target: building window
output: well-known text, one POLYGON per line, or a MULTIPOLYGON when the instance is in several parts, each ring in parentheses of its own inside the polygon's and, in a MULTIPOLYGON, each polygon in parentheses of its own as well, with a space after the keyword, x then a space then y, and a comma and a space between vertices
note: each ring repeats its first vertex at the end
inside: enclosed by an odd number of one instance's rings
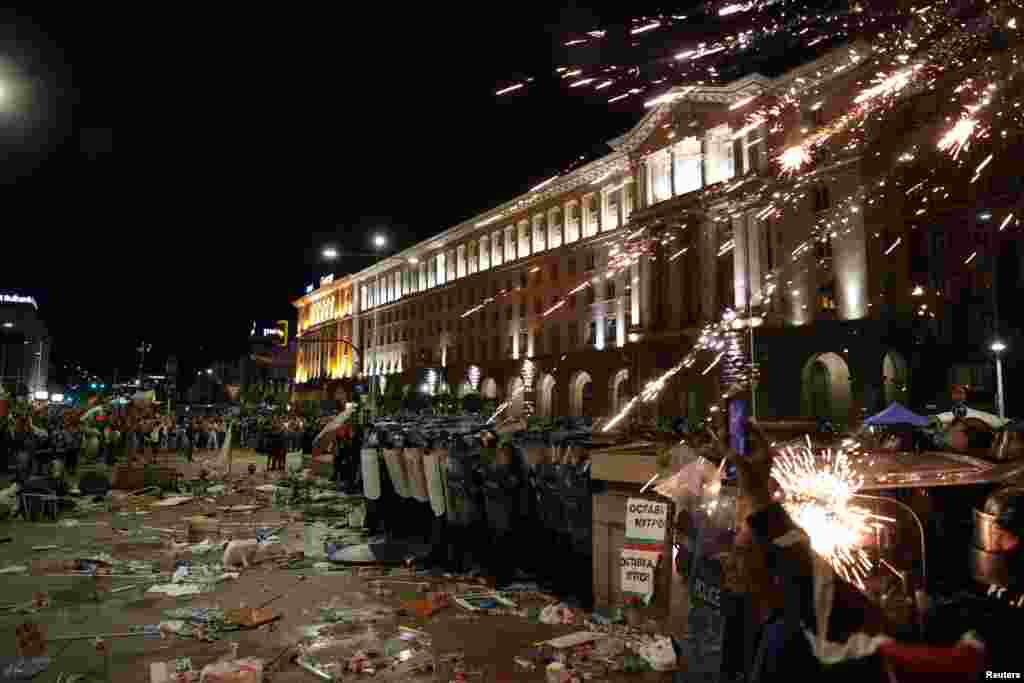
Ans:
POLYGON ((597 321, 590 321, 589 326, 587 344, 591 346, 596 346, 597 342, 597 321))
POLYGON ((549 213, 548 219, 548 247, 553 249, 561 246, 562 240, 562 213, 560 209, 556 208, 549 213))
POLYGON ((657 203, 671 198, 672 194, 671 179, 670 156, 667 151, 661 151, 649 157, 647 165, 650 181, 651 203, 657 203))
POLYGON ((586 199, 587 205, 587 217, 585 234, 586 238, 597 234, 600 223, 600 203, 598 195, 592 195, 586 199))
POLYGON ((526 271, 520 272, 520 288, 525 289, 528 285, 528 275, 526 271))
POLYGON ((724 124, 709 130, 706 138, 707 152, 706 178, 709 185, 728 180, 733 177, 735 170, 733 151, 732 131, 728 124, 724 124))
POLYGON ((755 137, 758 131, 753 131, 746 136, 748 138, 745 144, 745 150, 749 166, 749 171, 759 172, 761 168, 759 137, 755 137))
POLYGON ((576 276, 576 260, 575 256, 569 256, 567 263, 567 271, 569 276, 576 276))
POLYGON ((523 258, 530 255, 531 251, 531 241, 530 224, 524 220, 519 225, 519 251, 517 255, 518 258, 523 258))
POLYGON ((565 228, 566 242, 570 243, 579 240, 580 222, 580 212, 578 203, 571 203, 566 210, 565 228))
POLYGON ((569 348, 572 349, 577 347, 579 343, 579 326, 577 321, 570 321, 568 325, 569 339, 569 348))
POLYGON ((684 138, 675 148, 675 188, 674 193, 678 195, 698 190, 702 187, 702 157, 700 140, 696 137, 684 138))
POLYGON ((543 331, 538 330, 534 337, 534 356, 540 356, 544 355, 544 336, 543 331))
POLYGON ((553 326, 550 330, 550 353, 555 356, 557 356, 561 353, 560 342, 560 328, 557 326, 553 326))
POLYGON ((606 320, 606 326, 605 345, 608 346, 617 345, 617 319, 614 317, 608 317, 606 320))
POLYGON ((621 195, 622 191, 621 188, 607 194, 607 224, 603 226, 603 231, 614 230, 619 227, 619 207, 621 200, 621 195))
POLYGON ((585 259, 585 272, 593 271, 596 267, 596 260, 595 253, 591 251, 587 253, 585 259))
POLYGON ((616 298, 616 284, 614 280, 607 280, 606 283, 606 298, 610 300, 616 298))
POLYGON ((506 306, 506 319, 510 322, 513 318, 513 307, 511 304, 506 306))
POLYGON ((529 335, 526 333, 520 333, 519 338, 520 345, 519 350, 519 357, 525 357, 529 355, 529 350, 528 346, 529 340, 529 335))
POLYGON ((527 314, 527 304, 524 298, 524 300, 520 302, 519 307, 519 318, 526 318, 527 314))
POLYGON ((824 313, 834 313, 837 309, 835 297, 835 280, 818 289, 818 298, 817 302, 819 312, 824 313))
POLYGON ((556 261, 551 268, 551 279, 553 283, 557 283, 559 278, 559 265, 556 261))
POLYGON ((509 262, 516 260, 516 248, 515 231, 516 229, 513 225, 505 229, 504 241, 505 247, 505 256, 504 261, 509 262))

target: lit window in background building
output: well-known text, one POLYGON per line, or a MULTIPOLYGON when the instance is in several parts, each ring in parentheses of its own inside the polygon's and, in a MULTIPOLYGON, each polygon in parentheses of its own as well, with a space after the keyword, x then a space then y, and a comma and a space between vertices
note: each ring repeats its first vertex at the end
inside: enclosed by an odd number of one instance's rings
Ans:
POLYGON ((670 160, 669 155, 667 151, 661 151, 648 158, 648 170, 651 180, 650 186, 651 190, 651 195, 650 199, 652 203, 657 203, 669 199, 672 195, 670 168, 669 164, 670 160))
POLYGON ((597 234, 600 223, 600 197, 597 195, 591 195, 585 198, 587 205, 586 213, 587 217, 585 229, 585 237, 590 237, 597 234))
POLYGON ((683 194, 698 190, 702 187, 702 161, 700 140, 696 137, 688 137, 679 142, 675 149, 675 194, 683 194))
POLYGON ((709 130, 707 137, 707 167, 706 171, 707 181, 709 185, 728 180, 732 178, 735 172, 733 153, 734 148, 731 128, 727 123, 709 130))
POLYGON ((622 186, 612 191, 607 194, 607 203, 606 222, 603 227, 603 231, 613 230, 619 228, 619 206, 621 199, 622 186))

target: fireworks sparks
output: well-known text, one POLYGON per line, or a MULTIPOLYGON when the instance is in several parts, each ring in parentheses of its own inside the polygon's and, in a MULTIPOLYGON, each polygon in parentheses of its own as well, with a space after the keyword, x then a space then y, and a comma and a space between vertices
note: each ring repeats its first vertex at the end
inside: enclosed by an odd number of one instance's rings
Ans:
POLYGON ((938 144, 938 150, 951 153, 953 160, 957 159, 961 151, 967 147, 978 123, 976 119, 965 116, 958 121, 940 140, 938 144))
POLYGON ((902 90, 909 84, 914 73, 920 66, 898 72, 890 76, 880 75, 873 86, 864 90, 855 98, 854 102, 858 104, 863 104, 875 99, 880 98, 888 97, 896 94, 902 90))
POLYGON ((508 409, 514 400, 524 392, 524 386, 519 386, 509 397, 509 398, 498 406, 494 414, 487 420, 487 424, 493 423, 504 411, 508 409))
POLYGON ((638 396, 629 401, 602 429, 603 433, 611 430, 620 422, 640 403, 649 403, 655 401, 671 379, 682 371, 693 367, 701 355, 709 352, 717 354, 709 365, 700 373, 705 376, 726 356, 727 334, 737 326, 745 326, 746 322, 731 311, 727 311, 720 322, 705 326, 697 342, 688 354, 674 366, 646 384, 638 396))
POLYGON ((864 589, 864 579, 872 567, 872 562, 860 546, 861 539, 871 530, 873 521, 881 519, 852 504, 852 498, 863 484, 863 479, 855 472, 845 451, 826 451, 823 456, 816 455, 810 447, 790 448, 784 450, 773 462, 772 475, 783 491, 783 505, 793 519, 808 535, 812 549, 828 561, 842 578, 864 589))
POLYGON ((797 145, 787 149, 777 158, 783 175, 790 175, 798 173, 803 167, 812 164, 812 158, 808 149, 802 145, 797 145))

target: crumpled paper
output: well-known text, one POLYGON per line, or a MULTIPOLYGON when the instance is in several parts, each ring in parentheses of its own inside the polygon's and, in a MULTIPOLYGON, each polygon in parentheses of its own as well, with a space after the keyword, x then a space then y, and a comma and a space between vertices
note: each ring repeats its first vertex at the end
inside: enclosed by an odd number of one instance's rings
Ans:
POLYGON ((560 625, 558 624, 569 625, 575 623, 576 614, 573 609, 563 603, 553 605, 549 605, 541 610, 539 617, 541 623, 552 625, 560 625))
POLYGON ((655 670, 661 672, 674 670, 677 666, 677 659, 674 647, 670 638, 663 636, 657 636, 654 640, 637 648, 637 654, 655 670))

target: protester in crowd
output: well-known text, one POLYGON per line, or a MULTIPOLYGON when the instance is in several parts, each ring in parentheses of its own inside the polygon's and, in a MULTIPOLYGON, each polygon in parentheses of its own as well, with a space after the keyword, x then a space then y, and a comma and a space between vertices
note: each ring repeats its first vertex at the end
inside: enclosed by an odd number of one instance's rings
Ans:
MULTIPOLYGON (((749 683, 789 682, 797 675, 809 680, 828 675, 831 680, 893 680, 906 683, 917 680, 975 680, 984 669, 986 648, 974 634, 966 634, 950 647, 902 644, 880 633, 885 623, 880 611, 854 587, 837 576, 826 561, 813 553, 806 533, 796 525, 775 497, 771 473, 773 455, 767 439, 751 424, 757 443, 754 455, 744 459, 722 445, 722 453, 736 466, 742 495, 750 502, 752 511, 737 536, 736 546, 749 548, 759 561, 750 564, 762 567, 767 574, 763 594, 753 597, 761 606, 759 648, 746 676, 749 683)), ((977 625, 960 622, 960 628, 977 625)))

